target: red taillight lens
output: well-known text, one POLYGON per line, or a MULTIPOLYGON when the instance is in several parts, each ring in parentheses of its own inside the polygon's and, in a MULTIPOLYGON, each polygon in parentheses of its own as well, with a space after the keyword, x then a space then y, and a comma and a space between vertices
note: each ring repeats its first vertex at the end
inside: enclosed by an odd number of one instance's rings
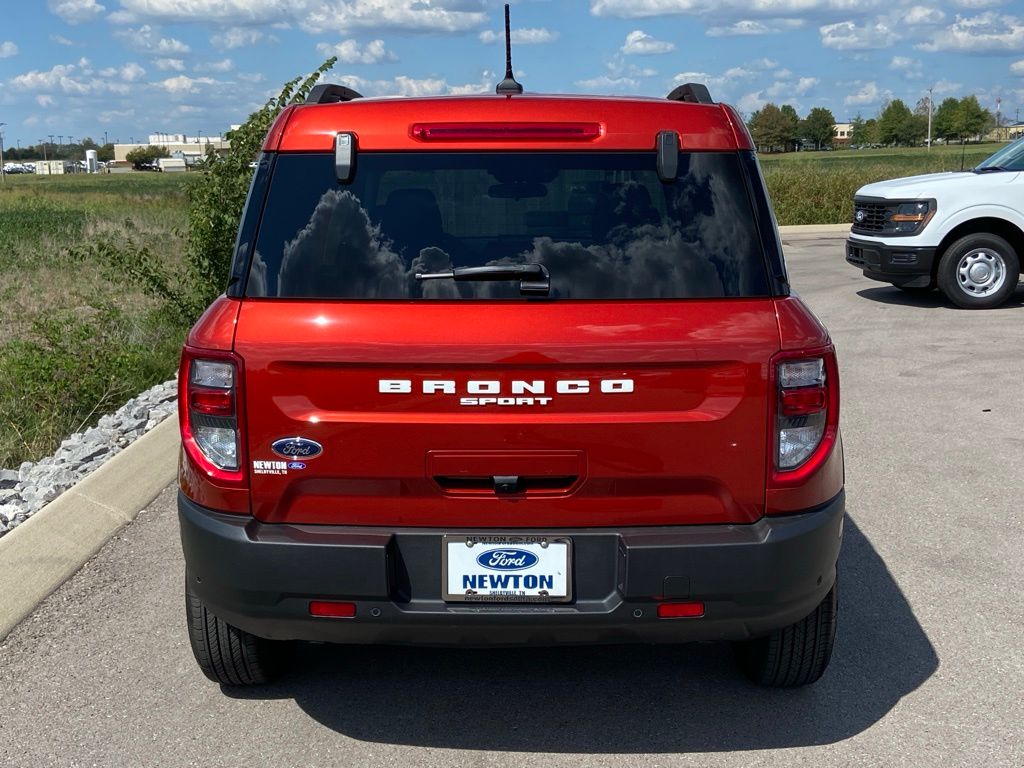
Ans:
POLYGON ((600 137, 602 133, 601 123, 583 123, 551 122, 553 123, 416 123, 411 126, 411 136, 421 141, 498 141, 517 140, 540 141, 591 141, 600 137))
POLYGON ((312 616, 334 618, 353 618, 356 614, 356 605, 350 602, 328 601, 311 601, 309 604, 309 611, 312 616))
POLYGON ((205 415, 229 417, 234 416, 234 390, 190 389, 189 403, 192 411, 205 415))
POLYGON ((663 603, 658 605, 657 613, 659 618, 693 618, 702 617, 705 612, 705 607, 703 602, 682 602, 678 603, 663 603))
POLYGON ((795 389, 780 390, 779 411, 780 415, 788 417, 803 416, 819 412, 825 409, 827 404, 827 394, 824 386, 814 386, 795 389))
POLYGON ((197 357, 189 358, 187 349, 182 372, 185 384, 182 430, 186 448, 207 475, 217 479, 239 482, 241 471, 239 427, 236 408, 238 377, 238 365, 231 359, 197 357))

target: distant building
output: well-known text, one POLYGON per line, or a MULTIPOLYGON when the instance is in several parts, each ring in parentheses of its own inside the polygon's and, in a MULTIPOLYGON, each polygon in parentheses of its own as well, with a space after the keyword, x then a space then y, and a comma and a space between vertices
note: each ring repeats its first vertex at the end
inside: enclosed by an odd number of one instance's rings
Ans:
MULTIPOLYGON (((177 157, 181 157, 189 164, 205 156, 207 146, 211 146, 216 152, 225 153, 230 147, 230 141, 221 135, 204 135, 190 136, 183 134, 154 133, 148 136, 147 143, 120 143, 114 144, 114 162, 127 162, 127 154, 137 148, 149 146, 165 146, 170 154, 177 157)), ((236 129, 241 126, 231 125, 232 130, 236 129)))
POLYGON ((849 143, 852 135, 852 131, 853 127, 852 123, 836 123, 833 130, 834 143, 849 143))

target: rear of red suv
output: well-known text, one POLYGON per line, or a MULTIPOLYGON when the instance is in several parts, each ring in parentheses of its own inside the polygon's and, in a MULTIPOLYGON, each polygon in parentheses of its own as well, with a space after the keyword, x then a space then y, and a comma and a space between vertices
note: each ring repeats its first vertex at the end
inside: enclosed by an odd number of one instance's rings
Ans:
POLYGON ((179 503, 190 639, 202 671, 223 684, 265 683, 274 672, 281 640, 488 646, 571 643, 735 641, 742 668, 763 685, 790 686, 816 681, 829 662, 836 626, 836 569, 844 507, 837 362, 827 331, 790 291, 776 228, 751 142, 737 114, 693 85, 664 100, 522 96, 372 100, 334 86, 320 86, 308 105, 286 109, 268 135, 242 219, 230 285, 191 331, 180 372, 182 443, 179 503))

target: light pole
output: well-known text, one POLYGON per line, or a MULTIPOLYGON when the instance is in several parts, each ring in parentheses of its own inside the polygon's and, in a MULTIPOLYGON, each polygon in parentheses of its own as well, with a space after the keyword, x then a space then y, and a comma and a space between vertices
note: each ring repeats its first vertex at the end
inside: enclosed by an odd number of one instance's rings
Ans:
MULTIPOLYGON (((4 169, 3 150, 3 132, 0 130, 0 179, 2 183, 6 183, 6 173, 4 169)), ((3 122, 0 122, 0 129, 7 124, 3 122)))
POLYGON ((43 163, 47 162, 47 156, 46 151, 47 149, 44 137, 39 139, 39 144, 42 148, 43 156, 43 163))
POLYGON ((928 125, 927 148, 930 151, 932 140, 932 118, 933 106, 932 95, 933 87, 929 87, 928 92, 928 125))

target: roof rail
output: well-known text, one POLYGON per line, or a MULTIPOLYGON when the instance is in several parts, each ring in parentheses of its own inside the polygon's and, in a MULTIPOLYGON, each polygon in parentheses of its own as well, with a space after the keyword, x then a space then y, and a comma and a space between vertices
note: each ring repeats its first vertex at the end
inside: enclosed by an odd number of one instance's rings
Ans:
POLYGON ((342 85, 327 83, 323 83, 314 86, 310 91, 305 102, 307 104, 321 104, 345 102, 364 97, 361 94, 352 89, 342 85))
POLYGON ((703 84, 697 83, 685 83, 673 89, 667 97, 670 100, 674 100, 684 102, 704 104, 713 104, 714 102, 707 87, 703 84))

